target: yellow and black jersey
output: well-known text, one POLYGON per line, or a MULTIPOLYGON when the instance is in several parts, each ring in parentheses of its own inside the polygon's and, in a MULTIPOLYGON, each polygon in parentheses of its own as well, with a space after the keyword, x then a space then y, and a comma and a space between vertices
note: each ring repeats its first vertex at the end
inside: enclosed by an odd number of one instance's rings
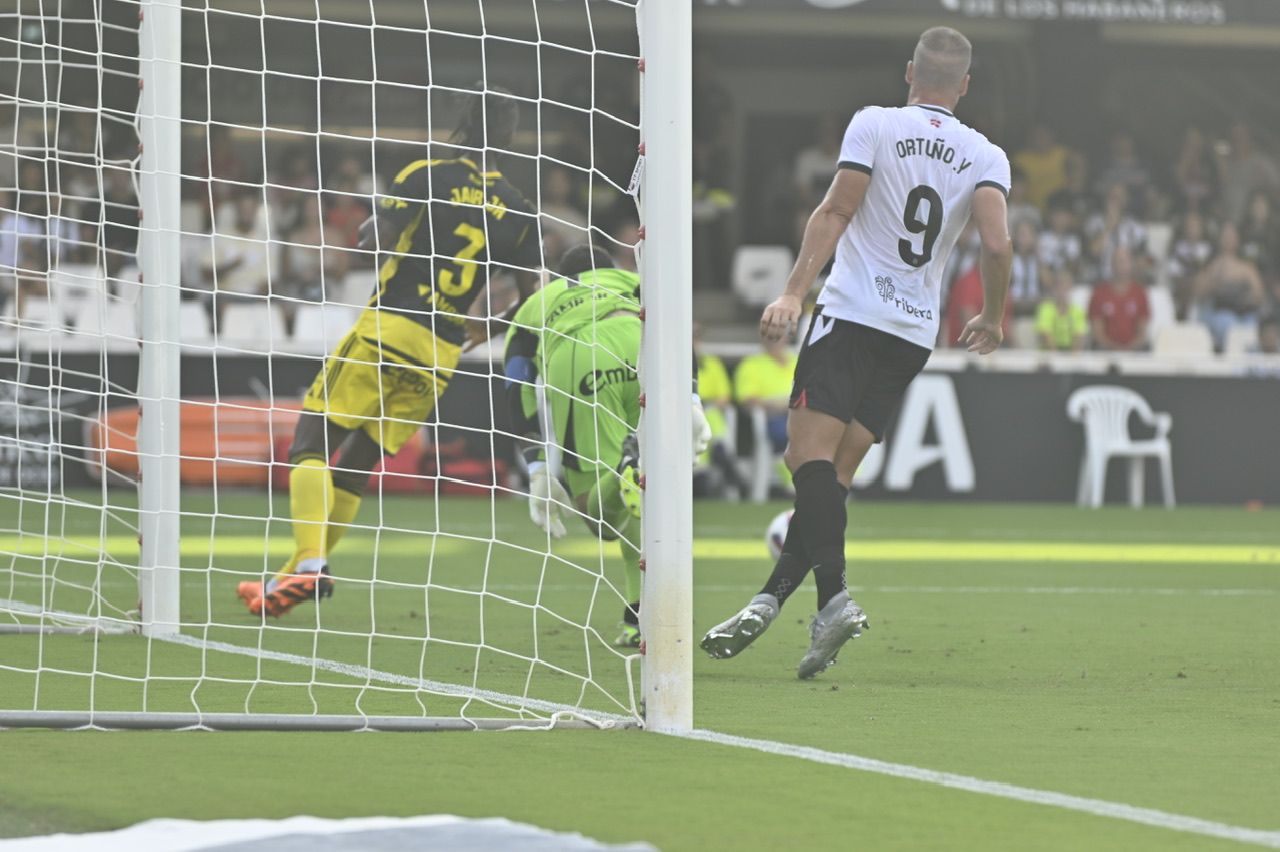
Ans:
POLYGON ((460 346, 465 340, 464 323, 475 298, 487 283, 491 267, 532 270, 541 266, 540 243, 535 209, 521 193, 497 171, 483 171, 469 158, 415 161, 403 168, 379 203, 380 231, 392 234, 391 255, 380 266, 378 292, 369 305, 406 317, 432 331, 440 339, 460 346))

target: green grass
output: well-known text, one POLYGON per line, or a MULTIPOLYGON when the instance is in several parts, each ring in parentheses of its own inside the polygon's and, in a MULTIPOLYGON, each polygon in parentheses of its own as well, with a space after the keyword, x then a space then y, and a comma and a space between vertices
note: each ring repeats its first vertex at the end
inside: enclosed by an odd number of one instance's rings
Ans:
MULTIPOLYGON (((817 682, 795 680, 813 590, 799 591, 770 633, 738 661, 695 660, 696 724, 717 731, 811 746, 1258 828, 1280 829, 1280 513, 1219 509, 1079 512, 1067 507, 858 503, 851 506, 850 581, 874 626, 817 682)), ((636 731, 420 735, 79 733, 17 731, 0 734, 4 759, 39 771, 0 774, 0 836, 117 827, 150 817, 419 814, 498 815, 613 841, 646 839, 664 849, 874 847, 1029 849, 1200 849, 1224 845, 1219 841, 705 743, 672 740, 636 731)), ((234 582, 274 567, 288 542, 284 507, 255 494, 221 495, 217 526, 210 529, 211 496, 185 494, 183 620, 211 639, 357 663, 376 669, 622 713, 629 700, 621 660, 608 646, 619 608, 620 565, 577 533, 550 560, 519 502, 398 499, 365 506, 359 520, 390 531, 349 534, 333 564, 345 581, 319 614, 312 606, 264 629, 234 600, 234 582), (592 686, 577 677, 591 666, 592 686)), ((85 709, 90 679, 75 673, 95 665, 94 707, 229 711, 415 713, 458 714, 459 700, 286 664, 148 643, 136 637, 0 636, 0 709, 85 709)), ((60 582, 44 589, 55 607, 84 612, 89 598, 77 589, 95 574, 99 535, 121 564, 136 558, 123 525, 104 525, 92 506, 55 518, 63 542, 35 539, 47 518, 2 500, 0 549, 26 553, 0 564, 0 597, 40 600, 30 576, 53 572, 60 582)), ((705 630, 756 592, 768 568, 760 536, 781 506, 698 506, 695 630, 705 630)), ((113 606, 130 608, 137 594, 129 582, 104 589, 113 606)), ((470 706, 470 715, 503 715, 502 708, 470 706)))

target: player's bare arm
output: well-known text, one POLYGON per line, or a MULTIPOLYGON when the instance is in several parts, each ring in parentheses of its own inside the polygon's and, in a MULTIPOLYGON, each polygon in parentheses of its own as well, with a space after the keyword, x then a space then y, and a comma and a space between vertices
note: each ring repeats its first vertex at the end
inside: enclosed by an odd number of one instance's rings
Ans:
POLYGON ((975 190, 972 202, 972 215, 976 223, 981 240, 980 267, 983 283, 984 303, 982 312, 967 323, 961 334, 959 342, 967 344, 970 352, 989 354, 999 347, 1003 339, 1002 323, 1009 286, 1012 260, 1012 245, 1007 226, 1007 204, 1003 191, 994 187, 984 186, 975 190))
POLYGON ((806 227, 800 252, 783 294, 766 308, 761 319, 760 332, 764 340, 777 341, 793 333, 801 315, 803 301, 821 271, 832 258, 839 240, 863 201, 871 178, 870 174, 853 169, 839 169, 823 201, 813 212, 806 227))

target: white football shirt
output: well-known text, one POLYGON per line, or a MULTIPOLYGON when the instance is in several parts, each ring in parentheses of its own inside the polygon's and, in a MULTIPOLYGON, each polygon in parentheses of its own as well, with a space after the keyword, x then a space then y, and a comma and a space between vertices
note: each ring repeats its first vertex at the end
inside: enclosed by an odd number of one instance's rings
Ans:
POLYGON ((865 107, 855 114, 846 131, 838 165, 872 175, 863 202, 839 241, 832 271, 818 300, 825 315, 868 325, 932 350, 940 323, 940 282, 950 253, 969 218, 972 195, 979 186, 994 186, 1007 195, 1011 182, 1009 161, 1004 151, 940 106, 914 105, 899 108, 865 107))

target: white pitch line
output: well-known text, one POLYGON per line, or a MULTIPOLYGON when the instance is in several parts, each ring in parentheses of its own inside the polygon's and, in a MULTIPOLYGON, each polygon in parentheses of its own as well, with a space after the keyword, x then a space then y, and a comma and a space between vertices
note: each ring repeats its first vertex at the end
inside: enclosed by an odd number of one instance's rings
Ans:
MULTIPOLYGON (((1197 531, 1194 538, 1182 541, 1172 540, 1167 530, 1112 529, 1094 532, 1077 530, 1071 532, 1073 541, 1084 543, 1113 544, 1134 544, 1143 542, 1200 544, 1211 543, 1275 546, 1280 544, 1274 532, 1224 531, 1197 531)), ((1062 533, 1062 529, 1043 529, 1022 527, 1014 529, 977 527, 967 529, 964 535, 968 539, 981 539, 1001 541, 1053 541, 1062 533)), ((890 539, 903 537, 904 531, 903 525, 856 525, 851 522, 849 542, 855 545, 867 539, 890 539)), ((696 536, 743 538, 742 526, 709 524, 697 526, 696 536)), ((913 526, 910 533, 914 539, 953 540, 956 533, 954 528, 913 526)), ((480 533, 493 528, 489 526, 477 526, 475 530, 459 531, 480 533)))
POLYGON ((1219 597, 1268 596, 1280 594, 1280 589, 1252 588, 1101 587, 1009 586, 877 586, 861 587, 851 586, 849 591, 881 593, 910 593, 933 594, 964 593, 988 594, 1109 595, 1204 596, 1219 597))
MULTIPOLYGON (((455 697, 509 705, 515 709, 529 708, 549 713, 568 713, 602 727, 612 727, 619 723, 630 724, 636 722, 635 717, 603 711, 586 710, 568 705, 493 691, 407 676, 328 659, 275 651, 181 634, 157 636, 151 638, 172 644, 315 668, 358 679, 396 684, 455 697)), ((60 611, 49 611, 18 601, 0 599, 0 611, 26 615, 43 615, 59 619, 95 623, 105 621, 118 626, 128 624, 125 620, 109 618, 102 619, 60 611)))
MULTIPOLYGON (((977 793, 1108 817, 1173 830, 1280 849, 1280 832, 1246 828, 1152 809, 1024 787, 962 775, 803 746, 744 737, 696 728, 688 733, 670 734, 676 737, 719 744, 911 780, 977 793)), ((354 678, 398 684, 454 696, 523 706, 548 712, 571 712, 589 721, 599 719, 625 723, 635 722, 632 717, 600 711, 585 711, 562 704, 405 676, 342 662, 256 648, 178 634, 157 639, 179 645, 322 669, 354 678)))
MULTIPOLYGON (((1280 589, 1260 588, 1198 588, 1090 587, 1078 586, 1066 587, 1044 586, 858 586, 851 585, 847 588, 851 593, 922 594, 1018 594, 1041 595, 1135 595, 1231 597, 1272 596, 1280 594, 1280 589)), ((485 589, 493 591, 572 591, 584 589, 584 585, 558 584, 488 584, 485 589)), ((759 584, 694 584, 695 593, 732 593, 758 590, 759 584)), ((462 591, 481 592, 481 588, 448 587, 462 591)), ((399 588, 379 588, 378 592, 398 592, 399 588)))
POLYGON ((315 668, 354 678, 395 684, 466 699, 474 699, 522 708, 528 708, 549 713, 572 713, 587 721, 598 723, 602 720, 612 723, 632 723, 636 720, 629 716, 602 711, 586 710, 568 705, 477 688, 466 687, 420 678, 406 676, 324 658, 315 658, 178 634, 171 636, 155 636, 157 640, 190 647, 315 668))
POLYGON ((1182 832, 1248 843, 1280 850, 1280 832, 1248 828, 1177 814, 1119 803, 1024 787, 962 775, 814 748, 721 733, 708 730, 696 729, 687 733, 670 734, 680 738, 730 746, 932 784, 974 793, 1064 809, 1182 832))

